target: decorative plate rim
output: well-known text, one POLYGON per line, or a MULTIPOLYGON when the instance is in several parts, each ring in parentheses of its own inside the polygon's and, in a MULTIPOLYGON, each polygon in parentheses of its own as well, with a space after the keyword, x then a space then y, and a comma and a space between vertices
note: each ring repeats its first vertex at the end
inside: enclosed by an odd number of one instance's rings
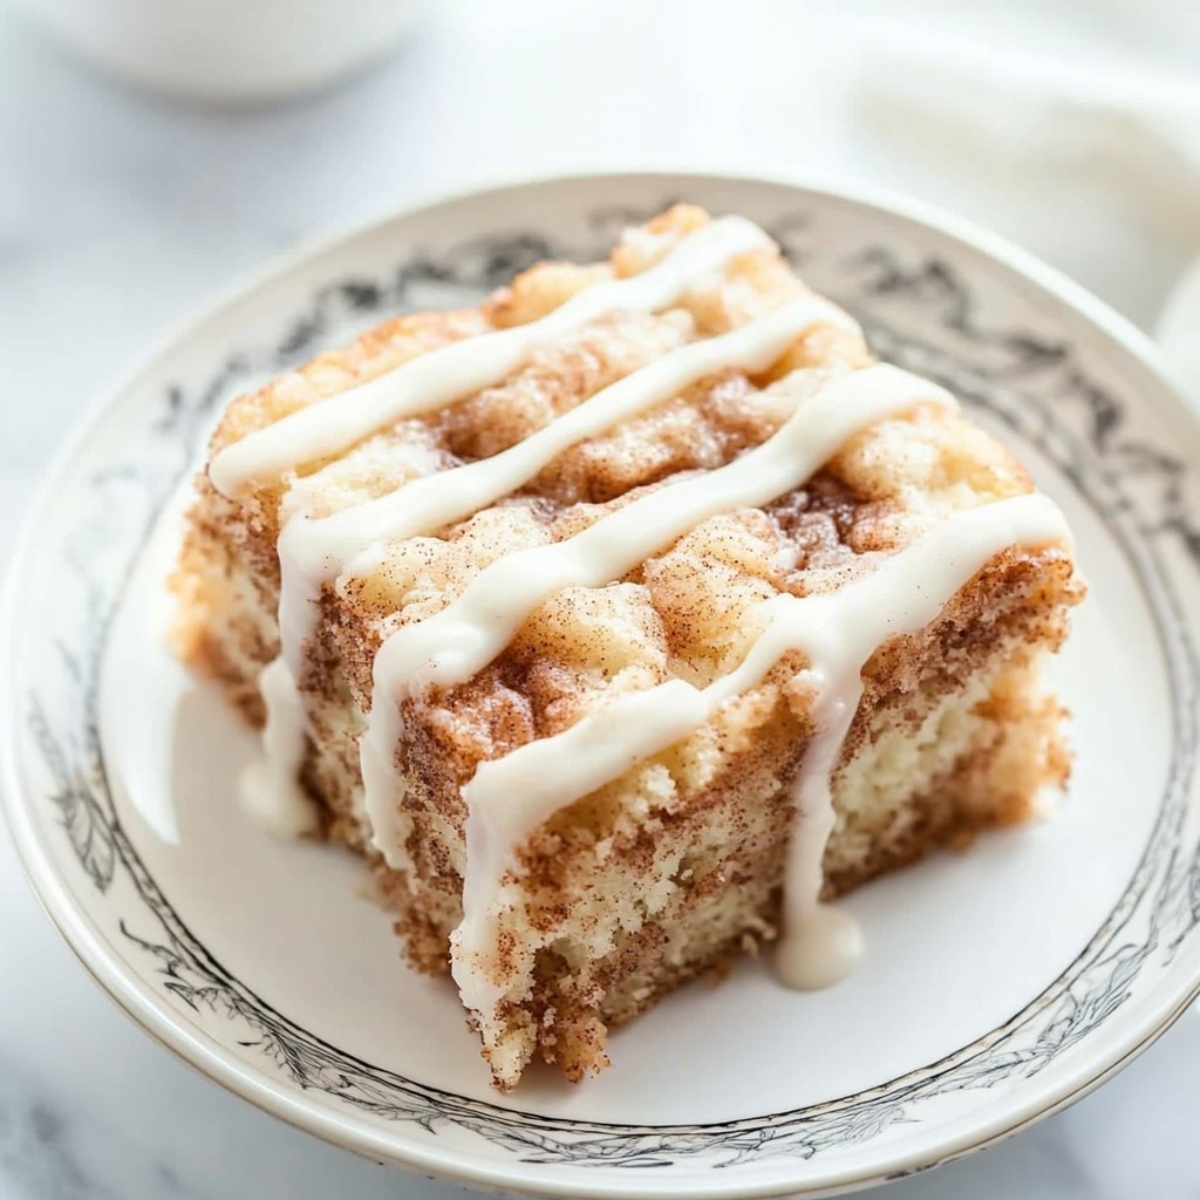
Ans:
MULTIPOLYGON (((116 954, 53 866, 27 802, 16 750, 20 737, 9 627, 14 628, 23 565, 29 556, 49 497, 75 457, 103 423, 110 409, 195 331, 236 303, 306 264, 384 226, 460 201, 556 185, 607 183, 616 191, 623 180, 643 186, 657 181, 670 188, 718 182, 789 188, 800 198, 848 203, 910 222, 973 251, 1038 288, 1099 331, 1157 379, 1173 416, 1195 426, 1195 415, 1174 386, 1152 343, 1132 324, 1075 283, 1008 242, 927 205, 875 191, 812 184, 797 178, 680 171, 618 171, 563 175, 468 189, 377 217, 334 236, 305 243, 242 278, 188 320, 177 323, 115 385, 100 395, 52 460, 25 513, 10 566, 0 610, 3 625, 0 664, 6 683, 0 698, 0 719, 6 719, 3 803, 21 862, 45 911, 77 957, 122 1010, 183 1061, 259 1107, 303 1129, 375 1159, 383 1158, 463 1183, 583 1197, 664 1195, 662 1188, 631 1186, 628 1173, 616 1188, 574 1180, 536 1178, 536 1164, 482 1160, 478 1155, 398 1141, 311 1097, 286 1093, 229 1055, 217 1039, 174 1018, 151 987, 116 954)), ((1019 1103, 984 1129, 949 1138, 933 1162, 917 1151, 896 1158, 887 1172, 838 1167, 803 1191, 810 1196, 866 1186, 960 1156, 1004 1138, 1075 1101, 1108 1078, 1164 1033, 1200 992, 1200 974, 1185 988, 1171 990, 1172 1003, 1146 1004, 1157 1019, 1138 1023, 1136 1040, 1116 1038, 1099 1059, 1065 1074, 1041 1106, 1019 1103)), ((718 1197, 779 1195, 796 1187, 776 1178, 733 1180, 713 1187, 691 1179, 688 1194, 718 1197)))

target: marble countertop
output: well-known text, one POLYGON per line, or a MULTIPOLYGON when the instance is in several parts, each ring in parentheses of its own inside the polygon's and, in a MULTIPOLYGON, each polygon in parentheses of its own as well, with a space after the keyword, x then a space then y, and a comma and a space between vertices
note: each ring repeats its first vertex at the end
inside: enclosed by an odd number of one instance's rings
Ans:
MULTIPOLYGON (((988 225, 1045 257, 1147 327, 1200 236, 1151 208, 1123 181, 1078 165, 1028 179, 1013 161, 967 162, 894 125, 885 106, 853 101, 843 83, 864 28, 883 38, 900 14, 883 0, 850 0, 839 6, 745 0, 738 3, 520 0, 447 0, 391 61, 341 89, 280 108, 242 114, 183 109, 126 89, 77 64, 0 1, 0 507, 0 558, 9 552, 12 522, 44 461, 77 413, 148 343, 240 273, 302 238, 338 229, 386 208, 489 177, 618 166, 708 166, 726 170, 807 172, 908 191, 988 225)), ((445 1200, 470 1193, 374 1166, 281 1125, 200 1078, 126 1021, 89 980, 40 912, 0 829, 0 1200, 381 1197, 445 1200)), ((993 1150, 892 1187, 895 1200, 1026 1195, 1067 1200, 1143 1195, 1164 1199, 1200 1195, 1200 1161, 1188 1136, 1200 1125, 1200 1013, 1192 1012, 1125 1073, 1078 1106, 993 1150)), ((1105 7, 1071 0, 953 5, 947 0, 907 0, 905 27, 953 26, 963 38, 1046 47, 1063 56, 1088 53, 1099 41, 1169 54, 1105 7)))

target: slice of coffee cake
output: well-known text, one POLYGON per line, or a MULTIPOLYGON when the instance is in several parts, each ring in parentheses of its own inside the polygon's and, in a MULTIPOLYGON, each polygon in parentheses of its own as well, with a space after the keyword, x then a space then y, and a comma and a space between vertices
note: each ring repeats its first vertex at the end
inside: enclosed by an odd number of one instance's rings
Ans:
POLYGON ((797 987, 830 984, 853 966, 862 938, 829 900, 936 847, 1029 815, 1040 792, 1067 779, 1060 706, 1039 681, 1081 594, 1065 522, 1009 452, 969 422, 942 388, 872 359, 854 322, 798 281, 766 234, 747 221, 680 206, 625 236, 605 265, 540 264, 477 310, 406 315, 232 403, 214 437, 176 576, 184 655, 223 681, 231 698, 265 733, 266 756, 245 779, 245 802, 282 833, 325 831, 372 861, 414 966, 453 974, 498 1087, 511 1088, 536 1053, 575 1079, 606 1065, 606 1033, 687 980, 777 936, 779 973, 797 987))

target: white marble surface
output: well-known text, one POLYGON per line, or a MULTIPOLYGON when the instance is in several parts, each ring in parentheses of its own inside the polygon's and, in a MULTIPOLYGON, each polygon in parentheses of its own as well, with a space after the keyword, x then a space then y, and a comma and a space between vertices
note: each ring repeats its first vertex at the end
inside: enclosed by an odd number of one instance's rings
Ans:
MULTIPOLYGON (((1019 160, 963 155, 932 134, 917 141, 882 106, 849 103, 842 85, 863 28, 935 28, 970 40, 1071 58, 1105 49, 1172 59, 1171 39, 1118 23, 1119 6, 1072 3, 845 0, 840 5, 562 0, 444 0, 432 21, 390 63, 343 89, 281 109, 240 115, 179 109, 125 89, 80 67, 0 5, 0 513, 0 555, 8 554, 12 515, 65 427, 130 357, 228 280, 298 239, 346 225, 383 208, 490 176, 619 165, 687 165, 813 172, 912 191, 997 229, 1048 258, 1143 324, 1150 324, 1171 281, 1200 242, 1200 233, 1174 204, 1146 205, 1135 180, 1099 165, 1028 177, 1019 160)), ((445 1200, 468 1193, 373 1166, 287 1128, 203 1081, 130 1025, 94 987, 43 918, 0 832, 0 1200, 211 1198, 406 1197, 445 1200)), ((1200 1161, 1189 1136, 1200 1124, 1200 1015, 1192 1013, 1131 1069, 1079 1106, 990 1152, 894 1186, 896 1200, 944 1197, 1193 1197, 1200 1194, 1200 1161)))

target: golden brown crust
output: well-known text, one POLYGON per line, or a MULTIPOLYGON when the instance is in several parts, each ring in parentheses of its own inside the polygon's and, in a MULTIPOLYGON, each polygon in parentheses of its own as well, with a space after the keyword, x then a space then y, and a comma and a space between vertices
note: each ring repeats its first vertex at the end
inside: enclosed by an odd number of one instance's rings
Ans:
MULTIPOLYGON (((766 439, 828 379, 872 361, 859 336, 827 324, 803 338, 762 378, 727 371, 563 454, 516 495, 444 531, 389 546, 376 573, 328 587, 302 682, 312 735, 303 779, 326 808, 328 834, 369 856, 414 966, 445 972, 449 933, 461 917, 465 785, 480 763, 566 728, 616 695, 680 676, 701 686, 727 671, 746 652, 759 602, 776 594, 835 590, 954 511, 1032 490, 1021 463, 958 413, 926 405, 851 438, 806 486, 766 507, 711 518, 608 589, 568 589, 533 611, 506 651, 466 685, 404 704, 406 737, 396 756, 405 780, 406 869, 389 871, 371 848, 361 806, 356 745, 370 702, 372 660, 386 632, 441 610, 492 560, 519 547, 564 540, 641 495, 689 472, 720 467, 766 439)), ((674 988, 773 936, 790 812, 785 798, 811 732, 811 696, 798 682, 795 654, 693 736, 555 816, 522 848, 522 904, 500 942, 499 969, 514 985, 497 1013, 475 1015, 498 1086, 511 1087, 535 1052, 575 1079, 604 1066, 606 1029, 628 1020, 674 988)), ((825 860, 832 895, 993 825, 1025 819, 1040 788, 1064 782, 1069 760, 1060 738, 1060 708, 1038 690, 1039 660, 1059 646, 1081 587, 1063 547, 1008 551, 992 560, 920 635, 889 640, 866 665, 864 698, 834 783, 839 822, 825 860)), ((252 722, 263 717, 254 680, 278 649, 276 540, 288 506, 321 515, 360 503, 416 476, 496 454, 640 366, 689 341, 734 328, 804 289, 778 256, 756 251, 664 314, 619 313, 536 355, 509 380, 443 410, 376 433, 332 461, 304 463, 287 479, 259 481, 231 501, 202 476, 174 586, 181 600, 180 653, 217 677, 252 722)), ((545 264, 525 273, 479 310, 403 317, 232 404, 213 439, 213 452, 284 416, 450 340, 536 319, 598 279, 641 271, 707 217, 681 205, 624 241, 607 265, 545 264)))

